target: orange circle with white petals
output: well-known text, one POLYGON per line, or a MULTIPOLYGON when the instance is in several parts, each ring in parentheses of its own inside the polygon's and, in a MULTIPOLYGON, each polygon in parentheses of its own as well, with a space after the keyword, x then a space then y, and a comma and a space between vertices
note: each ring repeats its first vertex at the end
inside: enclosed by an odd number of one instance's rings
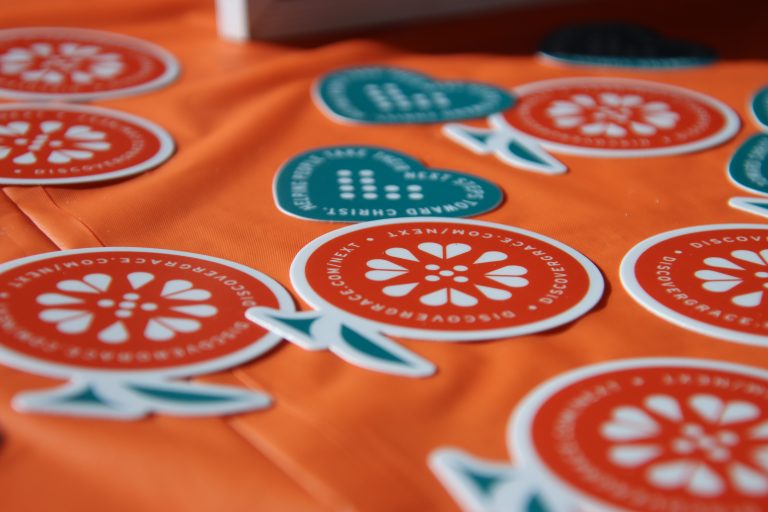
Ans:
POLYGON ((611 157, 647 156, 684 153, 713 146, 731 138, 739 128, 738 116, 726 105, 708 96, 681 88, 640 80, 601 78, 572 78, 529 83, 513 90, 517 98, 516 105, 497 116, 514 129, 533 137, 549 149, 564 153, 611 157))
POLYGON ((551 380, 527 397, 513 419, 510 432, 510 445, 523 464, 538 472, 543 488, 568 493, 572 501, 605 510, 639 510, 656 512, 718 510, 768 511, 768 374, 763 370, 711 361, 648 359, 622 361, 584 368, 551 380))
POLYGON ((495 224, 466 220, 393 219, 355 225, 331 233, 302 249, 292 267, 292 277, 299 293, 321 310, 327 305, 335 311, 378 324, 384 332, 421 338, 456 339, 482 339, 544 330, 576 318, 593 306, 602 292, 602 279, 594 266, 582 255, 565 245, 532 232, 495 224))

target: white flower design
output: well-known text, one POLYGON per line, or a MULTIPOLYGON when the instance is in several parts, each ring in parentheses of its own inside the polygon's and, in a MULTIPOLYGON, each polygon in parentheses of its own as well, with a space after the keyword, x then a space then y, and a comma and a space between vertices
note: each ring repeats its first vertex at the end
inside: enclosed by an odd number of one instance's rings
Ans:
POLYGON ((42 160, 52 164, 67 164, 74 160, 85 161, 93 158, 96 152, 110 150, 111 144, 105 140, 106 134, 87 125, 77 125, 67 126, 60 121, 51 120, 33 124, 25 121, 16 121, 0 126, 0 161, 9 158, 15 165, 33 165, 42 160))
POLYGON ((55 45, 50 43, 38 42, 25 47, 13 47, 0 56, 0 73, 9 76, 19 76, 24 82, 39 82, 51 86, 59 85, 68 80, 75 84, 82 85, 90 84, 97 80, 109 79, 119 74, 125 67, 120 55, 116 53, 102 53, 102 49, 96 45, 67 42, 55 45))
POLYGON ((675 127, 680 117, 678 113, 672 111, 667 103, 659 101, 646 102, 643 97, 637 94, 623 95, 605 92, 594 95, 583 93, 571 95, 570 100, 555 100, 547 107, 547 115, 552 118, 557 127, 563 129, 578 128, 579 132, 586 136, 605 136, 613 138, 624 138, 631 132, 640 136, 652 136, 660 130, 668 130, 675 127))
POLYGON ((384 287, 382 292, 391 297, 404 297, 418 288, 422 291, 418 302, 428 306, 442 306, 449 303, 461 307, 472 307, 479 303, 477 292, 488 299, 496 301, 508 300, 512 295, 511 291, 495 286, 500 284, 510 288, 520 288, 528 285, 529 281, 522 277, 529 271, 524 267, 516 265, 508 265, 497 268, 488 268, 488 264, 508 260, 508 255, 498 251, 486 251, 476 257, 472 253, 472 246, 461 243, 443 245, 431 242, 418 243, 416 254, 407 248, 395 247, 386 250, 385 254, 395 260, 383 259, 371 259, 366 264, 371 270, 366 273, 366 278, 372 281, 388 281, 398 278, 398 282, 384 287))
POLYGON ((729 253, 733 260, 720 257, 710 257, 703 260, 703 264, 720 270, 704 269, 696 271, 694 276, 703 281, 702 286, 705 290, 716 293, 735 292, 730 301, 735 305, 748 308, 757 307, 762 303, 768 283, 768 249, 759 252, 744 250, 736 250, 729 253))
POLYGON ((666 394, 646 395, 641 406, 629 405, 616 407, 612 412, 612 418, 601 425, 600 436, 614 443, 606 455, 612 463, 623 468, 642 469, 647 482, 658 489, 683 490, 697 498, 716 498, 731 490, 749 497, 768 497, 768 423, 759 407, 751 402, 740 400, 725 400, 713 394, 702 393, 690 395, 684 402, 666 394))
POLYGON ((203 324, 197 319, 213 317, 219 312, 215 306, 201 302, 210 299, 212 295, 209 291, 197 288, 189 281, 181 279, 168 280, 145 293, 143 288, 156 280, 156 276, 147 272, 132 272, 125 276, 126 282, 116 283, 114 278, 108 274, 96 273, 87 274, 81 279, 70 279, 59 281, 56 286, 58 291, 39 295, 36 302, 45 308, 38 314, 41 321, 55 324, 58 331, 65 334, 82 334, 93 328, 97 331, 96 336, 102 343, 115 344, 127 342, 132 336, 131 330, 139 328, 145 338, 154 341, 165 341, 173 339, 177 333, 188 333, 198 331, 203 324))

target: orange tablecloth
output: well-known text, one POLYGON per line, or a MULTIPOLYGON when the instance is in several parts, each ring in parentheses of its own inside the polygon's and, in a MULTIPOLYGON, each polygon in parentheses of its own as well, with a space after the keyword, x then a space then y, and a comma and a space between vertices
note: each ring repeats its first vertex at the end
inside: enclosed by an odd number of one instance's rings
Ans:
POLYGON ((94 102, 150 119, 166 128, 178 143, 178 154, 154 171, 113 183, 64 187, 3 187, 0 197, 0 261, 52 250, 104 245, 145 246, 199 252, 255 267, 289 287, 288 268, 295 253, 310 240, 339 226, 289 217, 279 212, 270 197, 274 172, 287 158, 313 147, 346 143, 379 145, 412 154, 434 167, 470 171, 504 187, 505 205, 478 218, 520 227, 553 237, 588 255, 603 271, 608 289, 597 308, 576 322, 550 332, 507 340, 466 344, 402 341, 405 346, 439 365, 438 375, 419 381, 356 369, 327 353, 310 353, 286 344, 263 359, 202 380, 265 389, 277 403, 268 410, 226 418, 184 419, 162 416, 126 422, 18 414, 10 408, 11 397, 19 391, 47 387, 54 381, 0 366, 0 508, 4 511, 278 511, 305 510, 416 511, 453 510, 457 507, 426 466, 427 453, 441 445, 455 445, 488 459, 509 460, 504 434, 508 416, 523 395, 548 378, 582 365, 621 358, 656 356, 694 356, 768 367, 767 349, 716 340, 681 329, 648 313, 625 293, 617 276, 620 259, 633 245, 654 234, 689 225, 762 221, 727 206, 728 197, 742 194, 726 181, 725 164, 735 149, 756 128, 747 115, 747 99, 768 80, 768 54, 764 34, 768 4, 762 1, 720 2, 716 10, 700 2, 582 3, 372 32, 342 39, 298 44, 255 43, 241 46, 217 39, 212 1, 206 0, 149 0, 84 2, 79 0, 5 0, 0 8, 1 26, 79 26, 120 32, 155 42, 175 54, 184 68, 178 81, 161 90, 129 98, 94 102), (372 63, 409 68, 439 77, 482 81, 506 87, 543 79, 570 76, 636 77, 690 88, 718 98, 739 112, 745 126, 732 141, 704 152, 670 157, 626 160, 560 156, 571 172, 555 177, 515 170, 493 158, 473 155, 441 135, 439 126, 346 126, 329 121, 310 101, 309 87, 320 74, 337 68, 372 63), (557 25, 594 17, 642 21, 661 31, 714 46, 724 58, 713 66, 675 71, 629 71, 547 66, 532 56, 537 41, 557 25))

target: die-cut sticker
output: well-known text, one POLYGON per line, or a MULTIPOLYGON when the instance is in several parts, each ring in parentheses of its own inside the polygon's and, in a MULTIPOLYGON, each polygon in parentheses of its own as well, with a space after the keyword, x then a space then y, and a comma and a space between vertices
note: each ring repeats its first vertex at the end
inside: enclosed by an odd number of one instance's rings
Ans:
POLYGON ((466 511, 483 512, 530 510, 575 511, 579 510, 681 512, 708 510, 768 511, 768 400, 765 390, 768 385, 768 371, 756 368, 700 359, 630 359, 586 367, 559 376, 538 387, 524 399, 510 419, 506 442, 516 465, 485 462, 448 447, 435 451, 429 461, 436 474, 466 511), (532 497, 537 498, 541 508, 524 508, 532 497))
POLYGON ((705 149, 727 141, 738 131, 740 123, 737 114, 726 105, 708 96, 678 87, 641 80, 610 78, 567 78, 528 83, 512 90, 517 100, 514 107, 503 112, 491 115, 488 119, 489 128, 470 127, 455 123, 446 125, 443 130, 446 136, 478 154, 491 154, 513 167, 548 174, 562 174, 568 168, 547 152, 607 158, 653 157, 686 153, 705 149))
POLYGON ((768 347, 768 311, 765 307, 768 296, 768 224, 721 224, 689 227, 656 235, 640 243, 627 254, 621 264, 621 279, 629 294, 650 312, 683 327, 715 338, 768 347))
POLYGON ((360 67, 346 69, 325 75, 314 85, 313 98, 317 106, 332 119, 342 122, 373 124, 435 123, 483 117, 509 108, 514 102, 513 97, 501 88, 479 83, 459 81, 437 81, 428 76, 404 69, 389 67, 360 67))
POLYGON ((759 90, 752 100, 751 109, 754 117, 764 130, 768 130, 768 87, 759 90))
POLYGON ((768 196, 768 134, 759 133, 751 136, 735 152, 728 164, 728 176, 732 183, 741 188, 750 192, 768 196))
POLYGON ((460 172, 427 168, 408 155, 380 147, 347 145, 321 148, 305 152, 293 158, 280 169, 274 181, 274 194, 277 205, 287 214, 306 219, 341 222, 355 222, 398 217, 435 216, 448 217, 468 217, 486 212, 500 205, 503 195, 498 186, 481 178, 460 172))
POLYGON ((159 88, 173 81, 179 73, 179 66, 175 58, 162 48, 142 40, 118 34, 93 30, 55 27, 31 27, 0 30, 0 97, 17 99, 79 101, 110 98, 141 93, 159 88))
POLYGON ((44 376, 69 380, 60 388, 18 393, 12 403, 19 411, 124 419, 139 418, 153 412, 177 415, 219 415, 260 409, 269 405, 271 399, 265 393, 230 387, 177 380, 231 368, 263 355, 281 341, 278 337, 244 319, 244 311, 258 305, 293 311, 293 302, 288 292, 269 277, 237 263, 197 254, 157 249, 114 247, 80 249, 40 254, 0 265, 0 363, 44 376))
POLYGON ((13 103, 0 106, 0 184, 13 185, 65 185, 110 180, 129 176, 152 169, 167 160, 174 152, 174 142, 167 132, 155 124, 135 116, 109 109, 67 104, 13 103))
POLYGON ((711 64, 716 58, 715 52, 708 47, 684 41, 670 39, 651 29, 640 25, 621 23, 589 23, 562 28, 548 36, 540 45, 539 53, 542 57, 561 63, 572 65, 651 69, 684 68, 711 64))
POLYGON ((249 318, 307 349, 328 348, 352 364, 379 371, 410 376, 427 376, 435 370, 432 364, 407 351, 383 334, 435 341, 470 341, 496 339, 544 331, 570 322, 589 311, 603 294, 603 280, 599 271, 586 257, 562 243, 532 232, 498 224, 464 219, 414 218, 381 220, 347 226, 322 236, 305 246, 297 255, 291 267, 291 278, 294 288, 316 311, 291 314, 273 311, 268 308, 252 308, 246 313, 249 318))
POLYGON ((729 200, 728 204, 733 208, 764 217, 768 217, 768 199, 761 199, 749 197, 734 197, 729 200))

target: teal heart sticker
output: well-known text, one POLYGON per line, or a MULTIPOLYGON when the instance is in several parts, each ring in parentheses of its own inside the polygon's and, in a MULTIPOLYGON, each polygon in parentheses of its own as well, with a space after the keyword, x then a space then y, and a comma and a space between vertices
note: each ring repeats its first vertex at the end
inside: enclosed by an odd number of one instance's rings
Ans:
POLYGON ((739 147, 731 159, 728 166, 728 172, 730 180, 739 187, 751 192, 761 194, 768 194, 768 134, 761 134, 752 135, 739 147))
POLYGON ((289 161, 279 170, 274 181, 274 195, 278 207, 287 214, 305 219, 336 222, 357 222, 391 218, 435 216, 444 217, 468 217, 487 212, 497 207, 503 199, 503 193, 497 185, 478 177, 454 171, 427 168, 414 158, 402 153, 383 148, 370 146, 346 145, 314 149, 300 154, 289 161))
POLYGON ((320 109, 333 119, 343 122, 374 124, 392 124, 437 123, 483 117, 510 108, 514 103, 514 97, 501 88, 473 82, 437 81, 426 75, 402 69, 389 67, 360 67, 346 69, 326 75, 318 81, 313 91, 314 100, 320 109))
POLYGON ((671 39, 649 28, 640 25, 624 23, 586 23, 562 28, 549 35, 540 45, 539 54, 544 57, 558 62, 572 65, 614 67, 646 69, 674 69, 708 65, 716 60, 716 53, 710 48, 691 42, 671 39))
POLYGON ((760 90, 754 97, 752 101, 752 111, 755 118, 762 128, 768 130, 768 87, 767 87, 760 90))

